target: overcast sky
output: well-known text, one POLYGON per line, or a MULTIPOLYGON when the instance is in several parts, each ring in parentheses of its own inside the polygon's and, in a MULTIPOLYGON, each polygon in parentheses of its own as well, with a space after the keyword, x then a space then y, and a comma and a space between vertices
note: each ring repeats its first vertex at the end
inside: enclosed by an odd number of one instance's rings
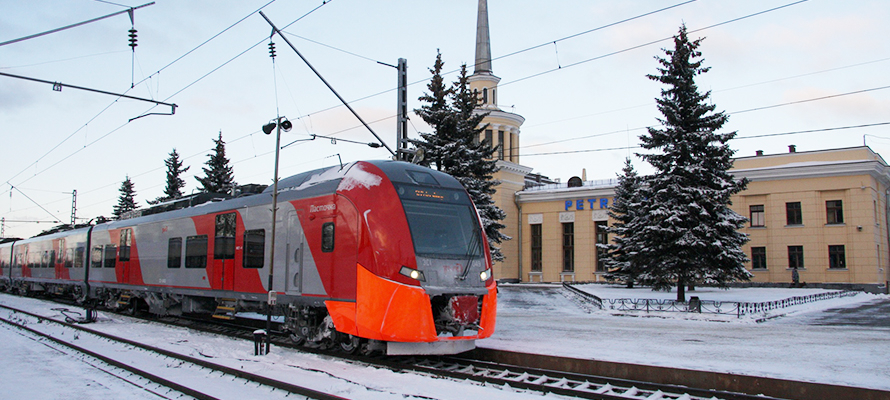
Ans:
MULTIPOLYGON (((185 158, 187 193, 194 191, 214 140, 221 130, 237 183, 272 183, 274 137, 264 135, 259 128, 280 113, 295 122, 293 131, 283 134, 283 144, 315 134, 371 143, 374 138, 277 35, 275 67, 267 52, 271 26, 256 12, 260 9, 287 34, 290 41, 392 148, 395 140, 396 70, 380 63, 396 64, 399 57, 408 59, 409 109, 418 108, 437 49, 442 52, 446 72, 474 62, 476 0, 402 1, 315 0, 311 1, 159 1, 134 12, 138 43, 134 54, 127 45, 131 22, 126 13, 46 36, 0 46, 0 72, 177 104, 175 115, 152 115, 127 122, 146 113, 170 113, 171 107, 65 87, 60 93, 47 84, 0 75, 0 128, 3 140, 0 164, 0 217, 6 217, 5 236, 27 237, 53 225, 15 221, 70 221, 71 190, 77 190, 77 217, 110 216, 122 181, 128 176, 134 181, 140 203, 161 196, 164 186, 164 160, 174 147, 185 158)), ((615 178, 625 157, 632 156, 638 171, 650 171, 635 155, 643 127, 657 125, 654 100, 662 87, 644 75, 656 73, 656 60, 683 22, 693 38, 706 37, 700 48, 711 71, 697 78, 701 89, 712 91, 712 102, 731 116, 723 131, 739 131, 731 145, 737 156, 783 153, 791 143, 800 151, 867 145, 890 157, 890 40, 890 3, 880 0, 697 1, 489 0, 493 73, 500 78, 499 106, 527 118, 520 135, 520 163, 552 178, 568 179, 586 168, 588 180, 615 178)), ((0 0, 0 43, 117 12, 145 2, 0 0)), ((390 157, 385 149, 321 139, 294 144, 281 151, 281 176, 343 162, 390 157)), ((429 130, 418 117, 410 116, 409 136, 429 130)))

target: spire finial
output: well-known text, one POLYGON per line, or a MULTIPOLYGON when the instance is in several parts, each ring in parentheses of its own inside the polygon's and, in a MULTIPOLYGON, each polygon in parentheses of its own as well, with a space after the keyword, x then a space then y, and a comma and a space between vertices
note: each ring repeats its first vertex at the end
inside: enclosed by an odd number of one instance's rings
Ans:
POLYGON ((477 27, 475 63, 474 74, 486 73, 490 74, 492 72, 490 43, 488 19, 487 4, 487 0, 479 0, 478 4, 477 27))

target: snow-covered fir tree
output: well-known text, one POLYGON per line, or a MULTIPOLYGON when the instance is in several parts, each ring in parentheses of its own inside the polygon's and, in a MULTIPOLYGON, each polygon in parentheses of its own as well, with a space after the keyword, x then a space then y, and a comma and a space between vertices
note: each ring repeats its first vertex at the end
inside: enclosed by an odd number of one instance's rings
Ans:
POLYGON ((506 217, 506 213, 495 205, 491 197, 495 192, 495 186, 500 183, 492 178, 497 169, 496 161, 492 157, 496 149, 491 147, 490 143, 478 140, 480 133, 486 129, 487 124, 481 125, 482 121, 489 113, 474 112, 478 103, 478 94, 470 91, 466 65, 462 65, 458 80, 449 88, 445 88, 441 74, 443 64, 439 53, 434 67, 430 70, 433 75, 428 88, 431 92, 419 98, 425 104, 415 112, 434 129, 434 133, 422 133, 420 139, 411 141, 416 146, 423 149, 428 158, 428 165, 455 177, 467 190, 480 215, 492 258, 495 262, 505 260, 498 244, 511 238, 500 232, 506 227, 501 223, 506 217))
POLYGON ((148 201, 149 204, 157 204, 161 202, 180 198, 184 195, 182 191, 186 183, 180 176, 187 171, 190 167, 183 168, 183 163, 175 147, 164 162, 167 168, 166 173, 166 186, 164 190, 164 195, 152 201, 148 201))
POLYGON ((135 210, 139 208, 139 206, 136 202, 135 197, 136 193, 134 185, 130 178, 127 176, 123 182, 119 190, 120 194, 117 205, 113 206, 113 214, 115 219, 120 219, 127 212, 135 210))
POLYGON ((663 128, 648 128, 648 135, 640 136, 643 148, 653 152, 640 155, 655 168, 655 173, 645 177, 638 214, 642 218, 643 230, 635 233, 633 246, 640 251, 634 259, 644 271, 638 278, 639 282, 662 290, 677 286, 677 301, 685 301, 685 286, 700 283, 724 287, 730 282, 749 279, 751 275, 743 268, 747 258, 740 248, 749 238, 739 231, 746 219, 729 208, 731 196, 745 189, 747 180, 734 180, 729 173, 734 152, 727 144, 737 133, 717 133, 729 117, 723 112, 714 112, 716 106, 709 102, 710 92, 700 93, 694 78, 710 69, 703 66, 699 47, 702 39, 689 41, 684 24, 674 38, 674 50, 664 49, 667 58, 656 57, 661 65, 658 74, 646 76, 667 86, 657 100, 657 106, 663 117, 658 119, 663 128))
POLYGON ((618 184, 615 189, 613 204, 608 211, 609 215, 615 222, 610 226, 606 227, 606 232, 612 236, 612 243, 596 245, 605 251, 606 279, 612 281, 620 281, 625 282, 628 288, 632 288, 641 271, 639 263, 632 262, 633 257, 639 253, 638 242, 634 240, 636 234, 641 228, 640 223, 644 221, 638 217, 636 212, 640 206, 641 184, 641 179, 634 169, 630 158, 627 158, 622 173, 618 177, 618 184))
POLYGON ((233 189, 235 185, 233 174, 233 170, 229 163, 225 153, 225 144, 220 131, 218 139, 214 139, 215 145, 213 153, 208 154, 209 158, 205 164, 209 167, 202 168, 205 175, 204 177, 195 177, 201 185, 201 191, 211 193, 227 193, 233 189))
POLYGON ((441 57, 441 53, 438 53, 433 67, 430 71, 432 76, 427 86, 429 93, 424 93, 419 99, 422 103, 421 108, 413 110, 426 123, 432 127, 435 132, 429 133, 420 133, 421 139, 417 140, 408 139, 413 145, 424 152, 424 158, 420 164, 430 167, 434 167, 441 171, 443 158, 442 147, 451 141, 451 127, 448 122, 452 113, 448 100, 452 92, 451 88, 447 87, 441 74, 444 64, 441 57))

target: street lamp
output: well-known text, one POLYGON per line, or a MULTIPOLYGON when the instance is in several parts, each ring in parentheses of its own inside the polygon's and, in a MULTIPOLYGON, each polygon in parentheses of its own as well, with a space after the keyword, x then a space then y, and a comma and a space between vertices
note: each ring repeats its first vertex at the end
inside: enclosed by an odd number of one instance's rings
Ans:
POLYGON ((273 280, 276 239, 277 203, 279 174, 279 161, 281 130, 291 131, 293 124, 283 116, 279 116, 272 122, 264 125, 262 129, 265 134, 271 134, 272 130, 276 130, 276 137, 272 203, 272 214, 271 243, 270 260, 268 280, 268 295, 266 307, 267 316, 266 327, 266 343, 265 354, 268 354, 270 350, 271 334, 271 315, 276 296, 273 287, 273 280))

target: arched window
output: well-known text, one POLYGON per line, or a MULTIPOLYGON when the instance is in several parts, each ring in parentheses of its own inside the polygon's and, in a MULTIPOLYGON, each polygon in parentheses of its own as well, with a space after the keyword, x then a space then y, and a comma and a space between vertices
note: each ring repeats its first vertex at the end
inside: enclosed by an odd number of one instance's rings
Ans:
POLYGON ((483 88, 482 93, 482 102, 483 104, 487 104, 488 102, 488 90, 487 88, 483 88))
POLYGON ((491 96, 492 99, 491 104, 493 105, 497 105, 496 96, 496 89, 494 88, 492 88, 491 93, 492 91, 491 96))

